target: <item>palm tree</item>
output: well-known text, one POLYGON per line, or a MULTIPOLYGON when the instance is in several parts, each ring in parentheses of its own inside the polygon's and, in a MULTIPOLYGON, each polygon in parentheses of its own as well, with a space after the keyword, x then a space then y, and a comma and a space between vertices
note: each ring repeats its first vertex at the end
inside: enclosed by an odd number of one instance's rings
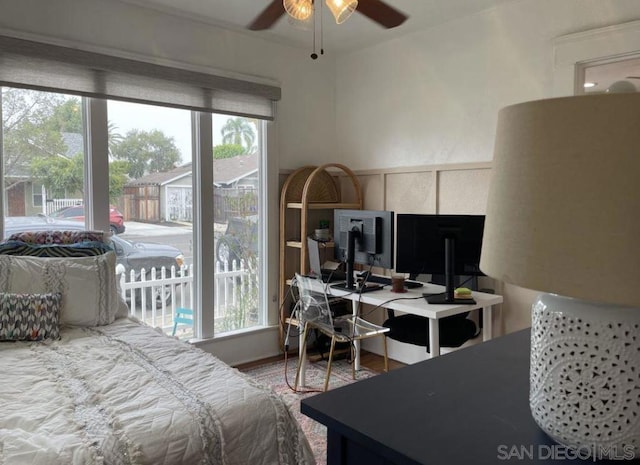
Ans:
POLYGON ((235 144, 242 145, 245 149, 247 153, 253 149, 256 136, 253 124, 248 119, 241 117, 237 117, 228 119, 225 125, 221 129, 224 144, 235 144))
POLYGON ((114 147, 123 140, 123 136, 118 132, 118 128, 113 122, 109 121, 107 126, 108 134, 108 151, 111 158, 115 157, 113 153, 114 151, 114 147))

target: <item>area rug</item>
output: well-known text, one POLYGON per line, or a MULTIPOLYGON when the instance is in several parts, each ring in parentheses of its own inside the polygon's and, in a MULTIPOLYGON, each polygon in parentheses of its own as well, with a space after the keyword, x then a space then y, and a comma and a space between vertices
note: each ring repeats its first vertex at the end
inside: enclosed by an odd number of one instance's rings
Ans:
MULTIPOLYGON (((298 389, 304 392, 295 393, 287 384, 287 380, 292 387, 294 383, 297 358, 288 360, 285 379, 285 362, 281 361, 263 365, 242 371, 264 384, 269 386, 284 399, 301 426, 311 446, 318 465, 326 465, 326 429, 323 425, 300 413, 300 401, 305 398, 317 394, 323 388, 326 369, 326 361, 308 363, 306 374, 306 386, 298 389)), ((332 371, 328 389, 334 389, 352 383, 351 366, 347 360, 337 360, 332 363, 332 371)), ((372 377, 378 373, 363 367, 356 374, 356 381, 372 377)))

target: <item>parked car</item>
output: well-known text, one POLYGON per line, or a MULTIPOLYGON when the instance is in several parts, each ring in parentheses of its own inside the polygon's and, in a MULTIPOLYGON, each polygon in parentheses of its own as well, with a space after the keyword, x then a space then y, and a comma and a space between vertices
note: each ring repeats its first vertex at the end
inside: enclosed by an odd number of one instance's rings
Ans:
MULTIPOLYGON (((152 267, 159 273, 163 266, 168 270, 173 266, 180 269, 184 262, 184 256, 180 250, 170 245, 146 242, 130 241, 117 236, 112 236, 111 240, 116 256, 116 271, 126 273, 128 277, 133 269, 136 280, 140 275, 143 267, 148 274, 152 267)), ((78 221, 70 220, 64 220, 41 216, 33 216, 29 217, 5 217, 4 235, 5 239, 14 233, 29 231, 65 230, 84 230, 84 225, 78 221)), ((168 286, 163 292, 155 296, 159 298, 163 298, 168 302, 170 295, 168 286)), ((150 274, 146 275, 147 279, 150 279, 150 274)), ((148 295, 150 299, 150 290, 148 295)))
MULTIPOLYGON (((76 205, 62 208, 50 214, 50 217, 84 222, 85 218, 84 205, 76 205)), ((122 233, 125 231, 124 218, 122 213, 114 206, 110 206, 109 222, 111 231, 114 235, 122 233)))
POLYGON ((224 235, 217 239, 216 250, 216 256, 217 260, 230 263, 235 260, 245 259, 256 256, 258 249, 258 214, 244 217, 233 217, 229 218, 224 235))

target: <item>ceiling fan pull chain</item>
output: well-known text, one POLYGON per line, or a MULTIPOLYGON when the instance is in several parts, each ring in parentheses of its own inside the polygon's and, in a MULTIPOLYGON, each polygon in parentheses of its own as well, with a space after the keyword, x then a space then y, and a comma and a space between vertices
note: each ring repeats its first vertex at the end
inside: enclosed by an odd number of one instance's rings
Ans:
POLYGON ((319 12, 320 20, 320 54, 322 55, 324 54, 323 43, 323 23, 322 0, 319 0, 320 8, 319 7, 320 13, 319 12))
POLYGON ((313 5, 313 7, 314 13, 312 17, 313 25, 313 51, 311 55, 310 56, 313 60, 317 60, 318 56, 316 52, 316 16, 315 11, 316 7, 316 3, 314 0, 313 5))

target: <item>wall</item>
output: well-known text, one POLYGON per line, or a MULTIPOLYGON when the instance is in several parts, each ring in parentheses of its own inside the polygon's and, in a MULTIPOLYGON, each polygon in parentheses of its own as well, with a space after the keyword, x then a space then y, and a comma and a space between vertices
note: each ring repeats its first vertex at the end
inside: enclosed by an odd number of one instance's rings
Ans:
POLYGON ((629 0, 517 0, 478 14, 464 18, 338 57, 336 70, 337 156, 355 170, 386 167, 398 167, 486 161, 491 161, 497 113, 502 106, 523 101, 549 97, 554 94, 554 39, 567 34, 629 21, 640 18, 640 1, 629 0))
MULTIPOLYGON (((640 19, 640 1, 629 0, 517 0, 475 15, 463 18, 339 57, 336 70, 336 116, 338 158, 359 174, 369 171, 377 174, 362 176, 366 208, 387 208, 399 213, 484 213, 490 170, 448 170, 439 172, 424 168, 491 161, 497 113, 504 106, 518 102, 571 94, 573 90, 573 65, 575 61, 596 58, 589 50, 597 50, 602 56, 640 50, 638 34, 621 35, 619 28, 610 28, 589 37, 597 37, 588 43, 558 39, 565 35, 640 19)), ((537 292, 506 285, 497 289, 505 296, 501 320, 496 323, 495 332, 510 332, 530 325, 530 305, 537 292)))
MULTIPOLYGON (((476 162, 439 165, 414 166, 402 168, 386 168, 356 171, 363 189, 366 209, 380 209, 391 210, 397 213, 431 213, 466 214, 484 214, 491 170, 491 162, 476 162)), ((389 357, 407 363, 413 363, 427 358, 425 348, 402 343, 389 339, 387 343, 389 357)), ((505 333, 502 305, 494 307, 492 322, 495 336, 505 333)), ((364 311, 372 321, 382 324, 388 316, 384 309, 373 311, 365 309, 364 311)), ((501 295, 504 290, 500 284, 488 278, 480 278, 479 287, 493 289, 501 295)), ((377 337, 363 342, 363 348, 381 354, 382 346, 377 337)), ((480 342, 481 337, 468 342, 470 344, 480 342)), ((472 317, 477 319, 480 315, 476 312, 472 317)))
MULTIPOLYGON (((277 122, 269 127, 270 178, 276 181, 280 169, 290 170, 302 165, 338 161, 363 174, 367 205, 385 205, 386 200, 397 211, 429 211, 433 206, 427 194, 433 192, 435 182, 443 183, 438 202, 442 212, 463 210, 484 211, 487 173, 468 179, 469 174, 449 173, 441 180, 412 167, 487 162, 491 160, 497 110, 511 103, 551 96, 555 88, 566 94, 571 87, 555 83, 554 40, 562 35, 640 19, 639 0, 514 0, 499 7, 332 59, 308 60, 308 50, 264 42, 259 35, 229 31, 110 0, 1 0, 0 30, 41 36, 94 49, 114 51, 126 56, 146 56, 158 61, 178 61, 199 69, 210 67, 278 81, 284 92, 277 110, 277 122), (385 190, 375 188, 381 177, 365 175, 372 168, 390 172, 385 190), (394 169, 407 167, 410 172, 400 176, 394 169), (481 193, 469 196, 478 187, 481 193)), ((504 294, 514 318, 505 320, 506 331, 528 324, 528 306, 533 292, 505 287, 504 294)), ((252 343, 237 351, 224 349, 232 361, 250 360, 254 354, 277 353, 275 345, 252 343)), ((270 223, 270 262, 277 265, 277 220, 270 223)), ((640 49, 640 44, 615 37, 617 50, 640 49)), ((277 199, 279 189, 275 181, 269 191, 277 199)), ((270 216, 277 219, 277 205, 271 205, 270 216)), ((275 296, 276 284, 269 284, 270 292, 275 296)))

